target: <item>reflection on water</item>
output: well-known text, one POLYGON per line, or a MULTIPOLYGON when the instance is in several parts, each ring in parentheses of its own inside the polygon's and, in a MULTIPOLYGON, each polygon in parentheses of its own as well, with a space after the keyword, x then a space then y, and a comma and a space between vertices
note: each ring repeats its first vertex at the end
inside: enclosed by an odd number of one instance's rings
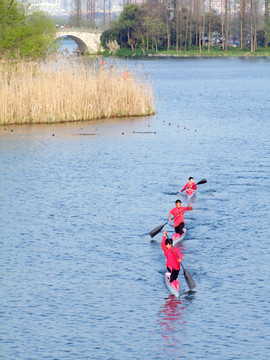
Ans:
POLYGON ((183 302, 180 298, 176 298, 174 295, 170 295, 166 297, 162 306, 157 315, 157 322, 159 323, 161 330, 161 335, 168 343, 168 345, 175 345, 179 338, 175 338, 174 335, 175 331, 181 330, 181 326, 186 323, 185 316, 185 311, 184 313, 185 307, 183 302))
POLYGON ((178 298, 171 294, 165 298, 161 307, 158 312, 156 317, 157 325, 161 339, 160 345, 161 349, 160 351, 164 353, 163 358, 174 359, 179 359, 183 357, 186 351, 183 346, 183 343, 186 335, 185 332, 185 328, 188 324, 188 309, 192 302, 195 298, 195 292, 191 291, 186 291, 182 290, 180 293, 180 297, 178 298))
POLYGON ((173 359, 178 359, 184 353, 184 349, 180 347, 182 342, 178 340, 184 338, 185 326, 187 322, 186 317, 187 319, 186 308, 187 304, 181 298, 177 298, 173 295, 169 295, 169 296, 165 298, 162 306, 157 314, 157 320, 158 326, 160 330, 160 335, 162 340, 160 343, 160 351, 165 354, 164 358, 173 359))

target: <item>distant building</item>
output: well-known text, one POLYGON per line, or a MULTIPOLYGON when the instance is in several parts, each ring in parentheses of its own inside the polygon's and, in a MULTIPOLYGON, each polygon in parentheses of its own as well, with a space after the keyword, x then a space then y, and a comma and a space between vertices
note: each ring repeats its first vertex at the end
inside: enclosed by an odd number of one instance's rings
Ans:
POLYGON ((32 2, 32 6, 51 15, 64 15, 69 14, 72 8, 72 0, 33 0, 32 2))
MULTIPOLYGON (((51 15, 67 15, 72 11, 73 7, 73 1, 75 0, 33 0, 32 2, 32 6, 51 15)), ((110 12, 115 14, 120 13, 123 9, 123 8, 119 2, 118 5, 113 5, 110 12)), ((87 5, 87 0, 82 0, 82 13, 86 13, 87 5)), ((96 7, 96 11, 99 12, 104 12, 103 8, 100 8, 96 7)), ((106 14, 107 13, 109 12, 108 5, 107 3, 107 7, 105 10, 106 14)))

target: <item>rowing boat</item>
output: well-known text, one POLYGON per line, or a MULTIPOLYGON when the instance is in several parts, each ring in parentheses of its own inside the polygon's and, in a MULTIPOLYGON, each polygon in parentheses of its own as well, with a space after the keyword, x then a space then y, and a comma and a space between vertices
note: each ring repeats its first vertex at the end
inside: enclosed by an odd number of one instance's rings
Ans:
POLYGON ((194 196, 196 192, 196 190, 192 189, 186 189, 186 193, 189 201, 194 196))
POLYGON ((173 245, 175 245, 181 241, 185 238, 187 232, 186 228, 183 228, 183 233, 181 235, 177 233, 174 233, 172 237, 173 241, 173 245))
POLYGON ((173 281, 173 283, 170 282, 170 277, 171 273, 170 272, 166 272, 165 275, 165 281, 166 285, 169 290, 174 296, 179 297, 179 295, 180 285, 178 280, 173 281))

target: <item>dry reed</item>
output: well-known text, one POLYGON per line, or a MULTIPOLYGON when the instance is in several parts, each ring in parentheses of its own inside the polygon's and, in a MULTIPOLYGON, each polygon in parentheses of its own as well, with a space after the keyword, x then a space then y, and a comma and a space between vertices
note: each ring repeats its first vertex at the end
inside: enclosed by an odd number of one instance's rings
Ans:
POLYGON ((131 76, 125 76, 120 68, 113 66, 107 68, 100 66, 91 66, 83 61, 62 61, 43 64, 39 63, 19 63, 12 65, 4 61, 0 62, 0 82, 1 86, 0 99, 0 124, 52 123, 117 117, 142 116, 149 115, 154 113, 151 84, 143 79, 132 74, 131 76))

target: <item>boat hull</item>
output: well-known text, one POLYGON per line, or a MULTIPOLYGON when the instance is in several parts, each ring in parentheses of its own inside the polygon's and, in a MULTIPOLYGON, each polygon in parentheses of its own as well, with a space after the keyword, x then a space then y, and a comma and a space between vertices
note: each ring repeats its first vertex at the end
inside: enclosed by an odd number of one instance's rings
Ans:
POLYGON ((194 197, 194 196, 196 192, 196 190, 192 189, 188 189, 186 190, 186 194, 188 198, 188 200, 189 200, 194 197))
POLYGON ((165 282, 168 289, 174 296, 179 297, 180 285, 178 280, 176 280, 177 284, 177 286, 175 286, 175 281, 174 284, 170 282, 170 272, 166 272, 165 275, 165 282))
POLYGON ((186 228, 183 228, 183 234, 181 235, 177 233, 174 233, 172 237, 173 241, 173 245, 176 245, 177 244, 185 238, 186 236, 187 231, 186 228))

